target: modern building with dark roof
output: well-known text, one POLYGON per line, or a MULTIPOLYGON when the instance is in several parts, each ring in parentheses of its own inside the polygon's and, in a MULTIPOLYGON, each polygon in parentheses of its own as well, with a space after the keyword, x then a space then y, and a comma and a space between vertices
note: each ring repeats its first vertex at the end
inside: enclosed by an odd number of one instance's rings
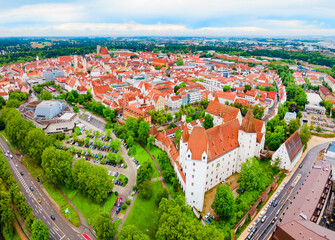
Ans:
POLYGON ((272 158, 272 163, 274 163, 278 158, 279 160, 279 166, 281 169, 285 169, 290 171, 297 163, 301 157, 303 150, 303 146, 298 130, 290 136, 277 150, 273 155, 272 158))
POLYGON ((323 161, 318 161, 313 166, 309 174, 300 189, 296 194, 291 204, 285 211, 277 226, 278 227, 273 235, 273 239, 278 240, 292 240, 301 239, 314 240, 335 239, 335 232, 320 226, 319 223, 322 218, 323 214, 331 189, 332 168, 330 163, 323 161))
POLYGON ((264 148, 265 134, 265 125, 263 121, 254 119, 252 110, 249 110, 241 124, 238 118, 239 109, 223 107, 221 110, 217 110, 217 113, 222 113, 222 118, 228 121, 221 120, 221 124, 207 130, 201 126, 196 126, 191 129, 193 129, 189 134, 189 128, 184 125, 182 135, 180 141, 179 167, 178 170, 182 173, 176 175, 182 187, 185 192, 186 202, 191 206, 202 211, 203 207, 205 192, 211 189, 234 173, 240 171, 242 163, 247 159, 255 156, 259 158, 261 150, 264 148))

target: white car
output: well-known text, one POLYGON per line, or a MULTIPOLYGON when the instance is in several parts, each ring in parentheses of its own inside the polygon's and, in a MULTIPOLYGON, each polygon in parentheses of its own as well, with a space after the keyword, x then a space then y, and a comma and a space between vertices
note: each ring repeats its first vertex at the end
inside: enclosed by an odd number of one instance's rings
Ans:
POLYGON ((248 232, 250 232, 253 228, 253 226, 251 226, 248 228, 248 232))
POLYGON ((258 222, 258 219, 256 219, 253 223, 253 224, 255 227, 258 222))
POLYGON ((11 154, 8 156, 11 158, 13 158, 13 155, 11 154))
POLYGON ((8 157, 8 153, 6 151, 5 156, 8 157))

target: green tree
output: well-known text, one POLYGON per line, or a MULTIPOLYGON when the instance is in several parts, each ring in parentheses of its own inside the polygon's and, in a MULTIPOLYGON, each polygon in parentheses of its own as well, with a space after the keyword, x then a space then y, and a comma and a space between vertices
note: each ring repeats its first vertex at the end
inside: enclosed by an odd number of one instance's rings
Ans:
POLYGON ((179 60, 178 58, 176 62, 177 66, 185 65, 184 64, 184 63, 183 59, 179 58, 179 60))
POLYGON ((299 129, 300 125, 300 120, 298 119, 291 119, 289 123, 288 129, 290 133, 291 134, 292 134, 297 130, 299 129))
POLYGON ((136 178, 137 182, 137 185, 141 184, 143 181, 151 179, 150 178, 153 170, 151 165, 149 161, 144 161, 139 168, 137 174, 136 178))
POLYGON ((255 158, 249 159, 251 158, 247 159, 245 163, 242 163, 240 175, 238 179, 238 181, 240 184, 240 188, 245 190, 248 191, 260 191, 266 188, 265 181, 266 177, 264 172, 260 166, 259 164, 259 160, 255 158))
POLYGON ((232 88, 228 85, 224 85, 223 87, 223 91, 226 92, 230 90, 232 88))
POLYGON ((178 144, 178 147, 180 143, 180 139, 182 135, 182 131, 178 129, 175 131, 175 143, 178 144))
POLYGON ((26 231, 27 229, 30 233, 32 230, 32 225, 36 218, 34 214, 32 212, 32 210, 25 220, 25 225, 26 231))
POLYGON ((323 131, 321 126, 317 126, 316 129, 317 132, 321 133, 323 131))
POLYGON ((73 157, 71 153, 72 152, 59 150, 54 147, 48 147, 43 151, 42 158, 42 166, 51 181, 56 184, 66 184, 66 185, 71 187, 72 179, 72 173, 71 175, 73 157))
POLYGON ((215 212, 219 215, 224 219, 228 219, 232 217, 235 213, 235 202, 233 194, 230 190, 228 186, 229 185, 222 185, 218 186, 212 206, 215 212))
POLYGON ((169 198, 169 194, 167 189, 165 188, 164 188, 160 190, 155 197, 155 203, 157 206, 158 208, 159 204, 163 198, 169 199, 167 198, 169 198))
POLYGON ((73 108, 73 111, 76 113, 80 112, 79 111, 79 107, 75 105, 73 108))
POLYGON ((153 145, 154 145, 155 139, 153 136, 149 136, 147 140, 147 145, 149 148, 150 150, 153 145))
POLYGON ((49 91, 43 90, 42 90, 40 97, 41 100, 50 100, 54 97, 52 95, 49 91))
POLYGON ((97 239, 98 240, 109 240, 114 239, 115 236, 117 232, 115 225, 112 221, 111 215, 108 213, 104 211, 100 211, 94 220, 93 224, 93 228, 96 233, 97 239))
POLYGON ((6 103, 5 99, 1 96, 0 97, 0 109, 4 108, 2 107, 6 105, 6 103))
POLYGON ((334 118, 335 118, 335 109, 334 107, 331 111, 331 117, 334 118))
POLYGON ((149 237, 145 234, 143 233, 133 225, 124 225, 118 235, 118 239, 123 240, 149 240, 149 237))
POLYGON ((310 134, 309 129, 306 123, 301 129, 299 133, 301 140, 304 145, 306 145, 311 137, 311 132, 310 134))
POLYGON ((32 225, 32 231, 31 240, 47 240, 51 237, 50 236, 47 225, 44 224, 41 220, 37 219, 35 219, 32 225))
POLYGON ((252 89, 251 85, 245 85, 244 88, 244 92, 248 92, 247 91, 252 89))
POLYGON ((213 121, 214 119, 210 114, 206 114, 205 117, 205 121, 204 119, 203 125, 205 129, 209 129, 213 127, 214 125, 213 121))
POLYGON ((263 117, 265 108, 261 106, 255 105, 253 108, 253 114, 256 119, 261 119, 263 117))
POLYGON ((133 146, 134 146, 135 142, 134 138, 131 136, 129 136, 126 141, 127 145, 129 148, 133 146))
POLYGON ((6 104, 6 107, 9 108, 16 108, 20 106, 21 104, 21 102, 19 100, 15 99, 9 99, 6 104))
POLYGON ((151 198, 152 196, 153 189, 152 188, 151 182, 148 180, 144 180, 139 186, 140 190, 139 191, 139 196, 141 199, 145 199, 147 200, 151 198))
POLYGON ((30 156, 40 165, 41 165, 42 161, 42 154, 45 149, 53 144, 54 140, 49 136, 45 135, 44 131, 42 129, 36 128, 28 132, 28 134, 25 139, 25 144, 24 149, 26 153, 30 156))
POLYGON ((148 135, 149 137, 150 126, 148 122, 143 121, 141 122, 140 122, 138 130, 138 140, 144 145, 148 144, 147 143, 148 135))

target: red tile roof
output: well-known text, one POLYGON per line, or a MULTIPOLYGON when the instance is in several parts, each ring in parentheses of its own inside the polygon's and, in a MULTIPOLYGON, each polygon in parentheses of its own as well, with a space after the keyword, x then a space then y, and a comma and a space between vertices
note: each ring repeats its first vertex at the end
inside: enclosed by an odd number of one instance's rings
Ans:
POLYGON ((208 106, 206 110, 206 113, 209 113, 216 116, 223 118, 223 122, 227 122, 233 119, 235 119, 240 111, 240 109, 223 104, 217 101, 211 101, 208 106))

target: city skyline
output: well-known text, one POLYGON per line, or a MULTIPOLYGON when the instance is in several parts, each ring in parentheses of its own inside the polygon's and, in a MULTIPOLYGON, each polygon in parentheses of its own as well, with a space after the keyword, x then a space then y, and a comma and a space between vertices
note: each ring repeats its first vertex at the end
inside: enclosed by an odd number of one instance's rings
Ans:
POLYGON ((69 1, 47 1, 43 0, 31 1, 20 1, 4 2, 0 11, 0 37, 23 36, 186 36, 214 37, 235 36, 257 36, 268 37, 285 36, 289 37, 312 36, 335 36, 335 7, 333 2, 329 0, 315 1, 285 0, 276 2, 261 0, 254 1, 238 0, 232 2, 224 0, 194 1, 187 0, 181 1, 163 1, 135 0, 116 1, 112 0, 82 1, 73 0, 69 1))

